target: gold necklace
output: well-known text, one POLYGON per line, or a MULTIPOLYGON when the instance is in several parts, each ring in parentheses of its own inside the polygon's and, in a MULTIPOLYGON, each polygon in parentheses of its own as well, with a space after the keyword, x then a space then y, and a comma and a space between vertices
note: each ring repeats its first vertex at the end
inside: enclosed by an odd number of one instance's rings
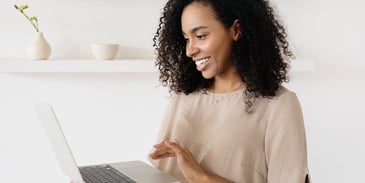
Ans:
POLYGON ((229 94, 227 94, 223 96, 219 97, 215 95, 217 94, 213 93, 213 99, 212 103, 213 105, 217 105, 218 103, 229 96, 229 94))
POLYGON ((223 96, 218 96, 217 95, 214 91, 214 87, 212 91, 213 92, 211 92, 213 96, 213 100, 212 103, 213 105, 217 105, 218 103, 224 99, 229 98, 227 97, 231 96, 232 93, 242 88, 243 88, 244 85, 241 81, 239 85, 239 86, 232 90, 232 91, 225 93, 220 94, 222 95, 223 94, 223 96))

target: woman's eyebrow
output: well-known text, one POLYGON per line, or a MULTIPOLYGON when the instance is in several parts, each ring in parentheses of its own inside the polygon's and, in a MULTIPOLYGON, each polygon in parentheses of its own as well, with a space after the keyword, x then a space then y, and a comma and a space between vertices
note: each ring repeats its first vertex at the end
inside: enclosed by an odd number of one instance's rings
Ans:
MULTIPOLYGON (((197 32, 197 31, 202 29, 206 29, 209 27, 205 26, 197 26, 193 28, 190 30, 191 35, 192 34, 193 34, 197 32)), ((186 34, 183 30, 183 34, 186 35, 186 34)))

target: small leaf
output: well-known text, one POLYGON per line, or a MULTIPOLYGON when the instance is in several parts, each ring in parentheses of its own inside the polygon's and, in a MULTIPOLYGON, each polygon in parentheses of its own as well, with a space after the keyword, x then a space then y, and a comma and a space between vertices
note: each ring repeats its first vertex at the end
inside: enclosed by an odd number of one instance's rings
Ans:
POLYGON ((30 20, 38 21, 37 17, 36 16, 32 16, 31 15, 30 20))
POLYGON ((24 10, 30 7, 26 4, 22 5, 21 4, 21 8, 24 10))

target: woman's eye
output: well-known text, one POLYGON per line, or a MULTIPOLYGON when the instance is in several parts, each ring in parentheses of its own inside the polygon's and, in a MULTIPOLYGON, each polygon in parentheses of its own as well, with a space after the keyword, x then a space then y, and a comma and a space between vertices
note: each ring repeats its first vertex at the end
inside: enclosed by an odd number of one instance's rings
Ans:
POLYGON ((197 35, 196 37, 201 40, 202 39, 203 39, 207 36, 205 35, 197 35))

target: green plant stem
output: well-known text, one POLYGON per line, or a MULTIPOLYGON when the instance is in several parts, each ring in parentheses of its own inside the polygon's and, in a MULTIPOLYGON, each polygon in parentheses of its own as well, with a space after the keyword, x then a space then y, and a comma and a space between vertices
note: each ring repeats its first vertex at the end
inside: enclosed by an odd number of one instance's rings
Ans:
MULTIPOLYGON (((34 24, 34 22, 28 17, 30 16, 28 16, 22 11, 20 11, 29 21, 35 29, 37 33, 38 32, 39 32, 38 26, 34 24)), ((38 23, 37 22, 37 24, 38 24, 38 23)))
POLYGON ((39 28, 38 21, 37 19, 36 24, 37 30, 36 28, 37 32, 39 32, 39 28))

